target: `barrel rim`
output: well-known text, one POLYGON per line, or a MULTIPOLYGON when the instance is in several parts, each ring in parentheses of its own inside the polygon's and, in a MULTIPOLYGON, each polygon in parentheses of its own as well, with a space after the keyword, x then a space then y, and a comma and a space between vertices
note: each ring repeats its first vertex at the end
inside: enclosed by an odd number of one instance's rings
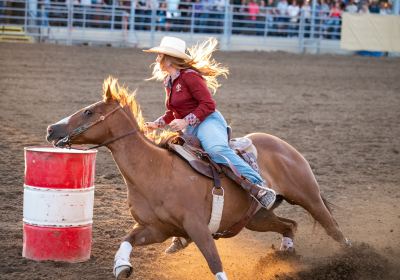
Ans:
POLYGON ((95 149, 91 150, 82 150, 76 149, 70 148, 72 149, 66 148, 59 148, 51 146, 31 146, 27 147, 24 147, 25 152, 26 151, 37 152, 52 153, 69 154, 91 154, 96 153, 99 151, 95 149))
POLYGON ((32 227, 49 228, 57 229, 74 228, 78 228, 89 227, 93 225, 93 219, 92 219, 85 221, 71 222, 61 223, 55 224, 54 222, 40 221, 34 221, 28 218, 23 218, 23 223, 24 225, 28 225, 32 227))
POLYGON ((56 193, 74 193, 91 192, 95 190, 95 185, 90 186, 86 187, 78 188, 65 188, 59 187, 61 188, 51 187, 45 187, 29 185, 24 183, 23 186, 25 191, 26 190, 38 191, 42 192, 47 191, 52 191, 56 193))

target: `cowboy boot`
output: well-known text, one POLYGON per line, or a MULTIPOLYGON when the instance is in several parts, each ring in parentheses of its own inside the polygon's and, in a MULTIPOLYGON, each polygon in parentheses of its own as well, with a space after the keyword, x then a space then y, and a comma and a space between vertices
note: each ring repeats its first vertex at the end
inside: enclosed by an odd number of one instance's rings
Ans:
POLYGON ((190 239, 186 239, 182 237, 173 237, 171 245, 164 251, 167 254, 173 254, 187 247, 191 241, 190 239))
POLYGON ((250 185, 247 190, 248 190, 251 195, 260 203, 262 207, 266 208, 268 211, 273 206, 276 200, 276 194, 274 190, 270 188, 269 189, 263 181, 262 185, 258 184, 250 184, 250 185))

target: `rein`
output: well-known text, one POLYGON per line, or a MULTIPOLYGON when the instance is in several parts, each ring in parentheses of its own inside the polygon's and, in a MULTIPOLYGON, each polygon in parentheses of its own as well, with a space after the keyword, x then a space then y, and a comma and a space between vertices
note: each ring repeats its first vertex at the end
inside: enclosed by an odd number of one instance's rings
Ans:
MULTIPOLYGON (((99 117, 99 119, 98 119, 93 122, 86 124, 83 125, 75 129, 68 135, 63 138, 56 143, 56 146, 61 143, 64 146, 66 146, 71 149, 72 147, 71 140, 75 137, 87 131, 87 130, 103 121, 112 114, 120 109, 123 109, 121 106, 118 106, 106 114, 99 117)), ((130 131, 125 134, 115 137, 100 144, 92 147, 86 148, 78 148, 74 147, 74 149, 83 150, 89 150, 98 148, 107 145, 123 138, 127 136, 135 134, 137 131, 136 127, 134 129, 130 131)), ((123 110, 124 116, 129 119, 129 118, 124 110, 123 110)))

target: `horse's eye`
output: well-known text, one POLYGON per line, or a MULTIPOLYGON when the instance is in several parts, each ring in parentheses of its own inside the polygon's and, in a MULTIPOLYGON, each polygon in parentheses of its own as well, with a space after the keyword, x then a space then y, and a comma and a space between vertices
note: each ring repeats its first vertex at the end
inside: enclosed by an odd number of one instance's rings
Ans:
POLYGON ((84 111, 84 115, 89 116, 93 114, 93 112, 91 110, 87 109, 84 111))

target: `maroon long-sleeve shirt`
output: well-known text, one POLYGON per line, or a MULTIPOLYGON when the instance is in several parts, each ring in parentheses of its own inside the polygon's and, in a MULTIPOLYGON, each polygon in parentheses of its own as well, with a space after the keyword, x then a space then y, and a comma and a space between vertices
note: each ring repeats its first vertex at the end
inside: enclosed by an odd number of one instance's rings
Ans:
POLYGON ((204 120, 209 115, 215 111, 216 107, 216 102, 214 101, 205 81, 199 73, 190 69, 181 70, 179 74, 172 82, 170 77, 167 78, 165 82, 166 99, 165 103, 167 110, 164 115, 157 120, 158 125, 161 126, 168 124, 175 119, 186 119, 190 125, 194 125, 204 120))

